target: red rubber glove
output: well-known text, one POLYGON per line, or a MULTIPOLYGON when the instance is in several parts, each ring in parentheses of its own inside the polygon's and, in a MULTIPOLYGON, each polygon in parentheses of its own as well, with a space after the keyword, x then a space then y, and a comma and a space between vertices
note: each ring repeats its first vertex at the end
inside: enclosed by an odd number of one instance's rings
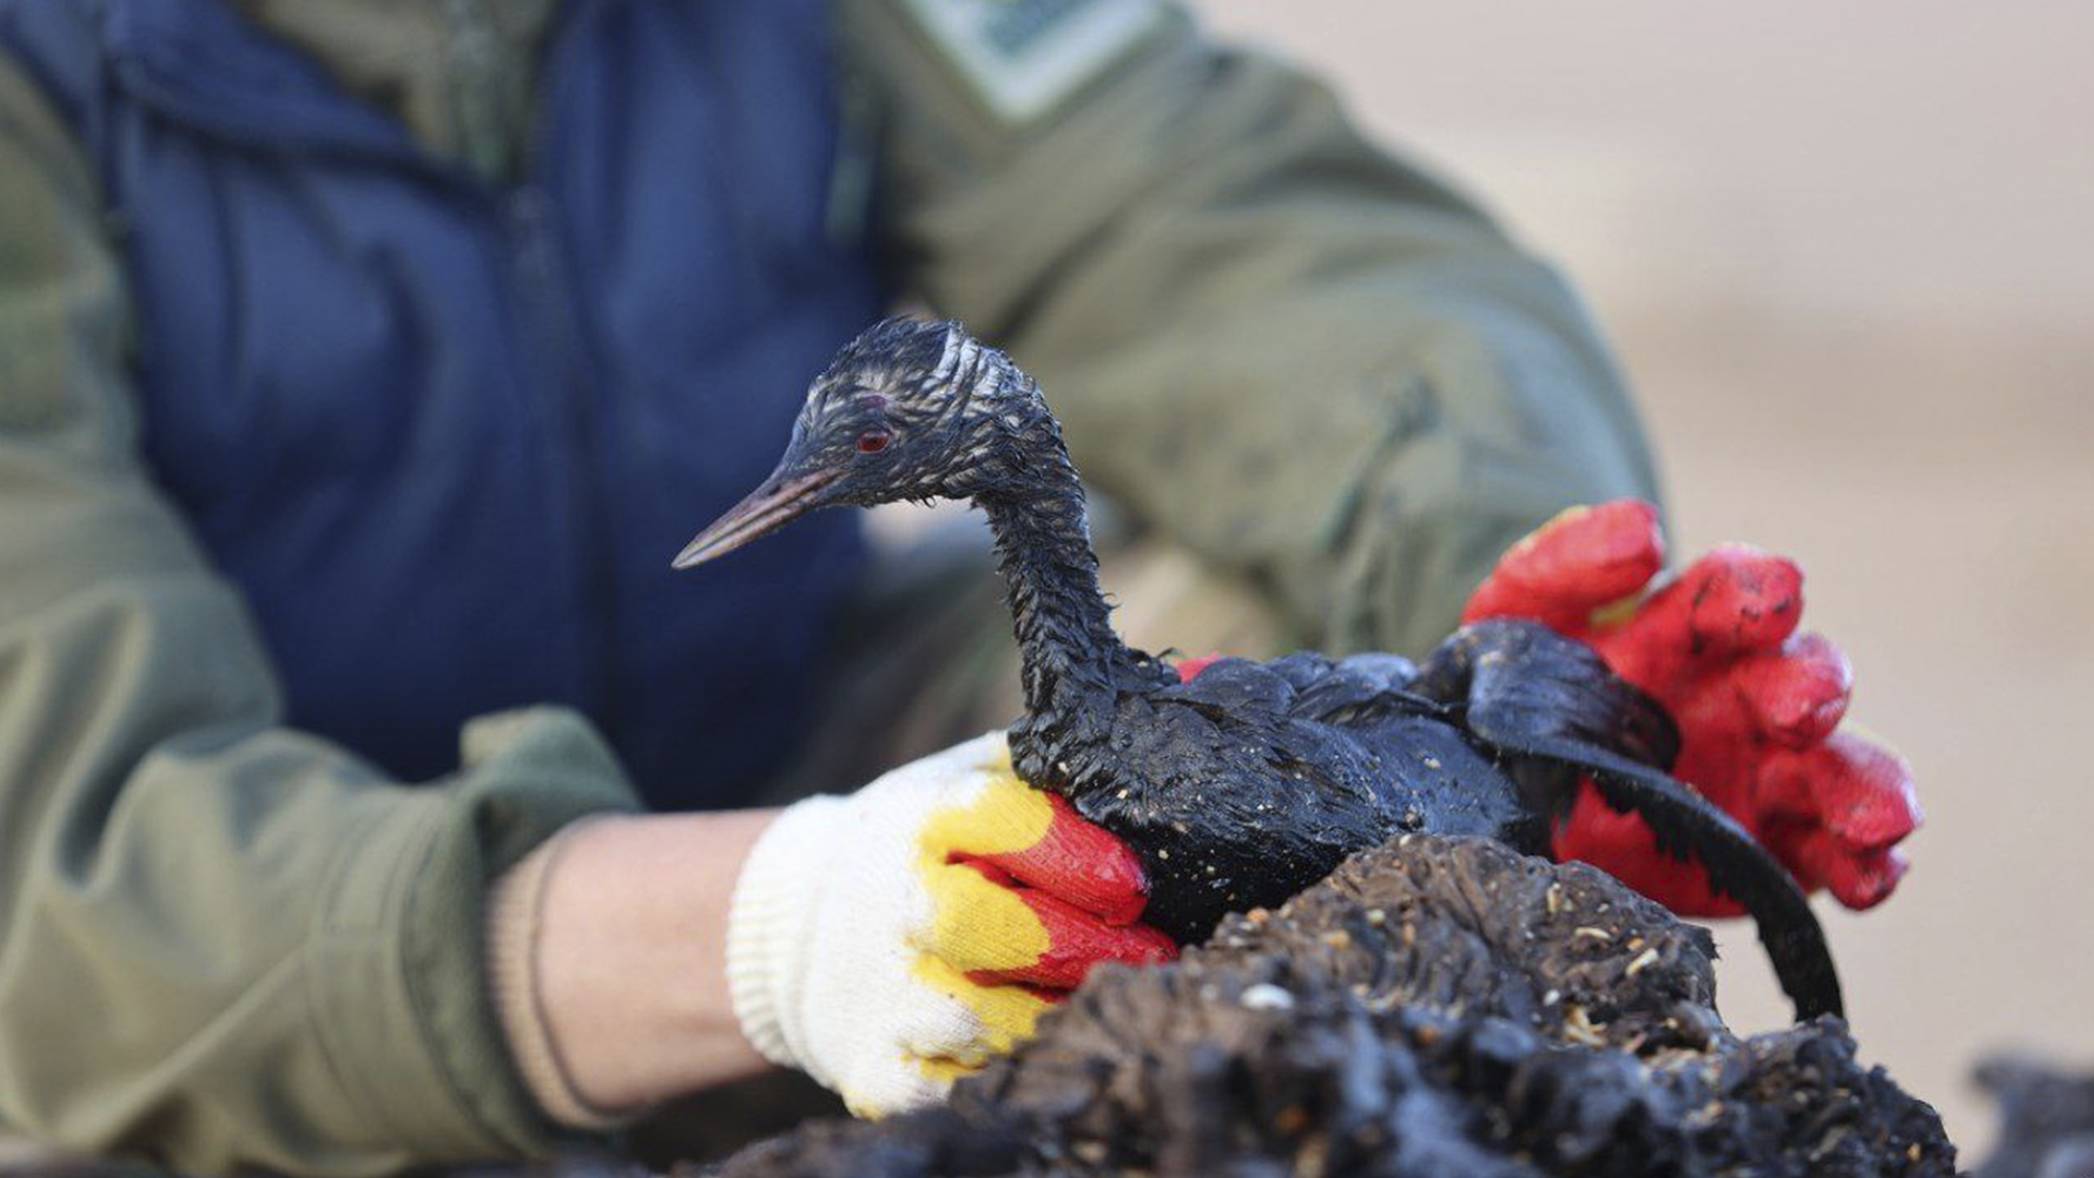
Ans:
MULTIPOLYGON (((1745 825, 1810 892, 1824 887, 1849 908, 1866 909, 1888 897, 1908 866, 1897 844, 1923 820, 1908 768, 1892 751, 1837 728, 1849 701, 1852 669, 1836 646, 1819 635, 1795 632, 1802 608, 1801 571, 1792 561, 1742 545, 1720 546, 1659 587, 1652 585, 1664 563, 1664 546, 1655 508, 1637 500, 1622 500, 1564 512, 1510 549, 1468 602, 1464 623, 1498 616, 1534 619, 1590 644, 1617 673, 1664 704, 1679 727, 1683 746, 1673 773, 1745 825)), ((1587 783, 1554 840, 1557 857, 1591 862, 1680 914, 1710 916, 1741 915, 1742 906, 1711 891, 1703 868, 1664 855, 1640 817, 1610 811, 1587 783)))

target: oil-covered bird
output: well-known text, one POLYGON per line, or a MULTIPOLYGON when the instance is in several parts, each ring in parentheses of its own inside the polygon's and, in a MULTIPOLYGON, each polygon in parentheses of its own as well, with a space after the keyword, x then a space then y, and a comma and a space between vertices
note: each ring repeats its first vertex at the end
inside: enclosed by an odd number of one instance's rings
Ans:
POLYGON ((1327 875, 1346 855, 1404 832, 1487 835, 1531 854, 1548 855, 1550 823, 1567 809, 1580 776, 1592 779, 1611 808, 1641 814, 1669 853, 1703 862, 1715 887, 1737 898, 1751 914, 1799 1018, 1842 1011, 1839 984, 1822 931, 1793 878, 1734 820, 1668 775, 1678 736, 1662 707, 1612 674, 1588 647, 1532 622, 1492 621, 1458 630, 1419 667, 1398 656, 1293 654, 1266 663, 1223 658, 1185 683, 1171 664, 1123 643, 1110 625, 1078 475, 1040 388, 1001 352, 975 341, 959 323, 883 320, 848 344, 812 383, 782 460, 759 487, 696 537, 673 561, 681 569, 721 556, 819 507, 943 499, 969 500, 987 514, 1021 657, 1025 713, 1008 732, 1015 770, 1027 783, 1065 796, 1081 814, 1126 840, 1146 862, 1152 890, 1145 919, 1187 944, 1203 938, 1226 912, 1278 904, 1327 875))

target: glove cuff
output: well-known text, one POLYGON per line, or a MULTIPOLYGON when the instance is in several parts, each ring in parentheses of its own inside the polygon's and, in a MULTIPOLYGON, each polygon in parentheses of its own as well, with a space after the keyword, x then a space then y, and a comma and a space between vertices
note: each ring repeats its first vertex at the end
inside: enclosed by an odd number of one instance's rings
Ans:
POLYGON ((732 897, 726 937, 726 971, 732 1005, 744 1036, 766 1059, 781 1066, 802 1069, 824 1084, 805 1041, 799 991, 808 975, 801 960, 808 951, 817 904, 833 844, 846 816, 847 798, 824 796, 805 799, 783 811, 754 843, 743 866, 732 897))

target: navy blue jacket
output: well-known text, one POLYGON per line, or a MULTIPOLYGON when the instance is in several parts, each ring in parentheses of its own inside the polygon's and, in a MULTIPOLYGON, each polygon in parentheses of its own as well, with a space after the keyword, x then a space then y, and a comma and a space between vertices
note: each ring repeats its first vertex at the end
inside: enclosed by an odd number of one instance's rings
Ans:
POLYGON ((667 562, 691 530, 761 479, 786 433, 807 378, 884 304, 881 279, 858 243, 834 240, 826 225, 838 133, 825 6, 815 0, 678 5, 591 0, 569 3, 547 45, 529 175, 503 190, 421 150, 398 122, 344 92, 316 63, 210 0, 30 1, 0 11, 0 43, 23 60, 77 130, 119 227, 139 324, 136 376, 147 459, 222 569, 245 591, 285 682, 292 724, 338 740, 410 779, 449 769, 460 722, 479 712, 539 701, 568 702, 596 719, 656 805, 723 804, 780 764, 804 718, 813 653, 862 556, 854 520, 840 513, 807 521, 702 577, 672 575, 667 562))

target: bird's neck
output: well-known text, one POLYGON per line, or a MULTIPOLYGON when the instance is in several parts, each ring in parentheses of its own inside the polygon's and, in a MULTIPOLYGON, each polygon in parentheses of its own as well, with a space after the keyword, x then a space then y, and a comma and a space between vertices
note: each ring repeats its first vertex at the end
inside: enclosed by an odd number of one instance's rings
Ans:
POLYGON ((1151 669, 1153 661, 1125 646, 1111 628, 1108 605, 1098 582, 1098 561, 1092 545, 1083 489, 1051 417, 1027 432, 1022 458, 1003 487, 975 496, 994 532, 997 556, 1021 657, 1022 684, 1029 724, 1045 725, 1074 738, 1097 730, 1111 716, 1119 688, 1151 669))

